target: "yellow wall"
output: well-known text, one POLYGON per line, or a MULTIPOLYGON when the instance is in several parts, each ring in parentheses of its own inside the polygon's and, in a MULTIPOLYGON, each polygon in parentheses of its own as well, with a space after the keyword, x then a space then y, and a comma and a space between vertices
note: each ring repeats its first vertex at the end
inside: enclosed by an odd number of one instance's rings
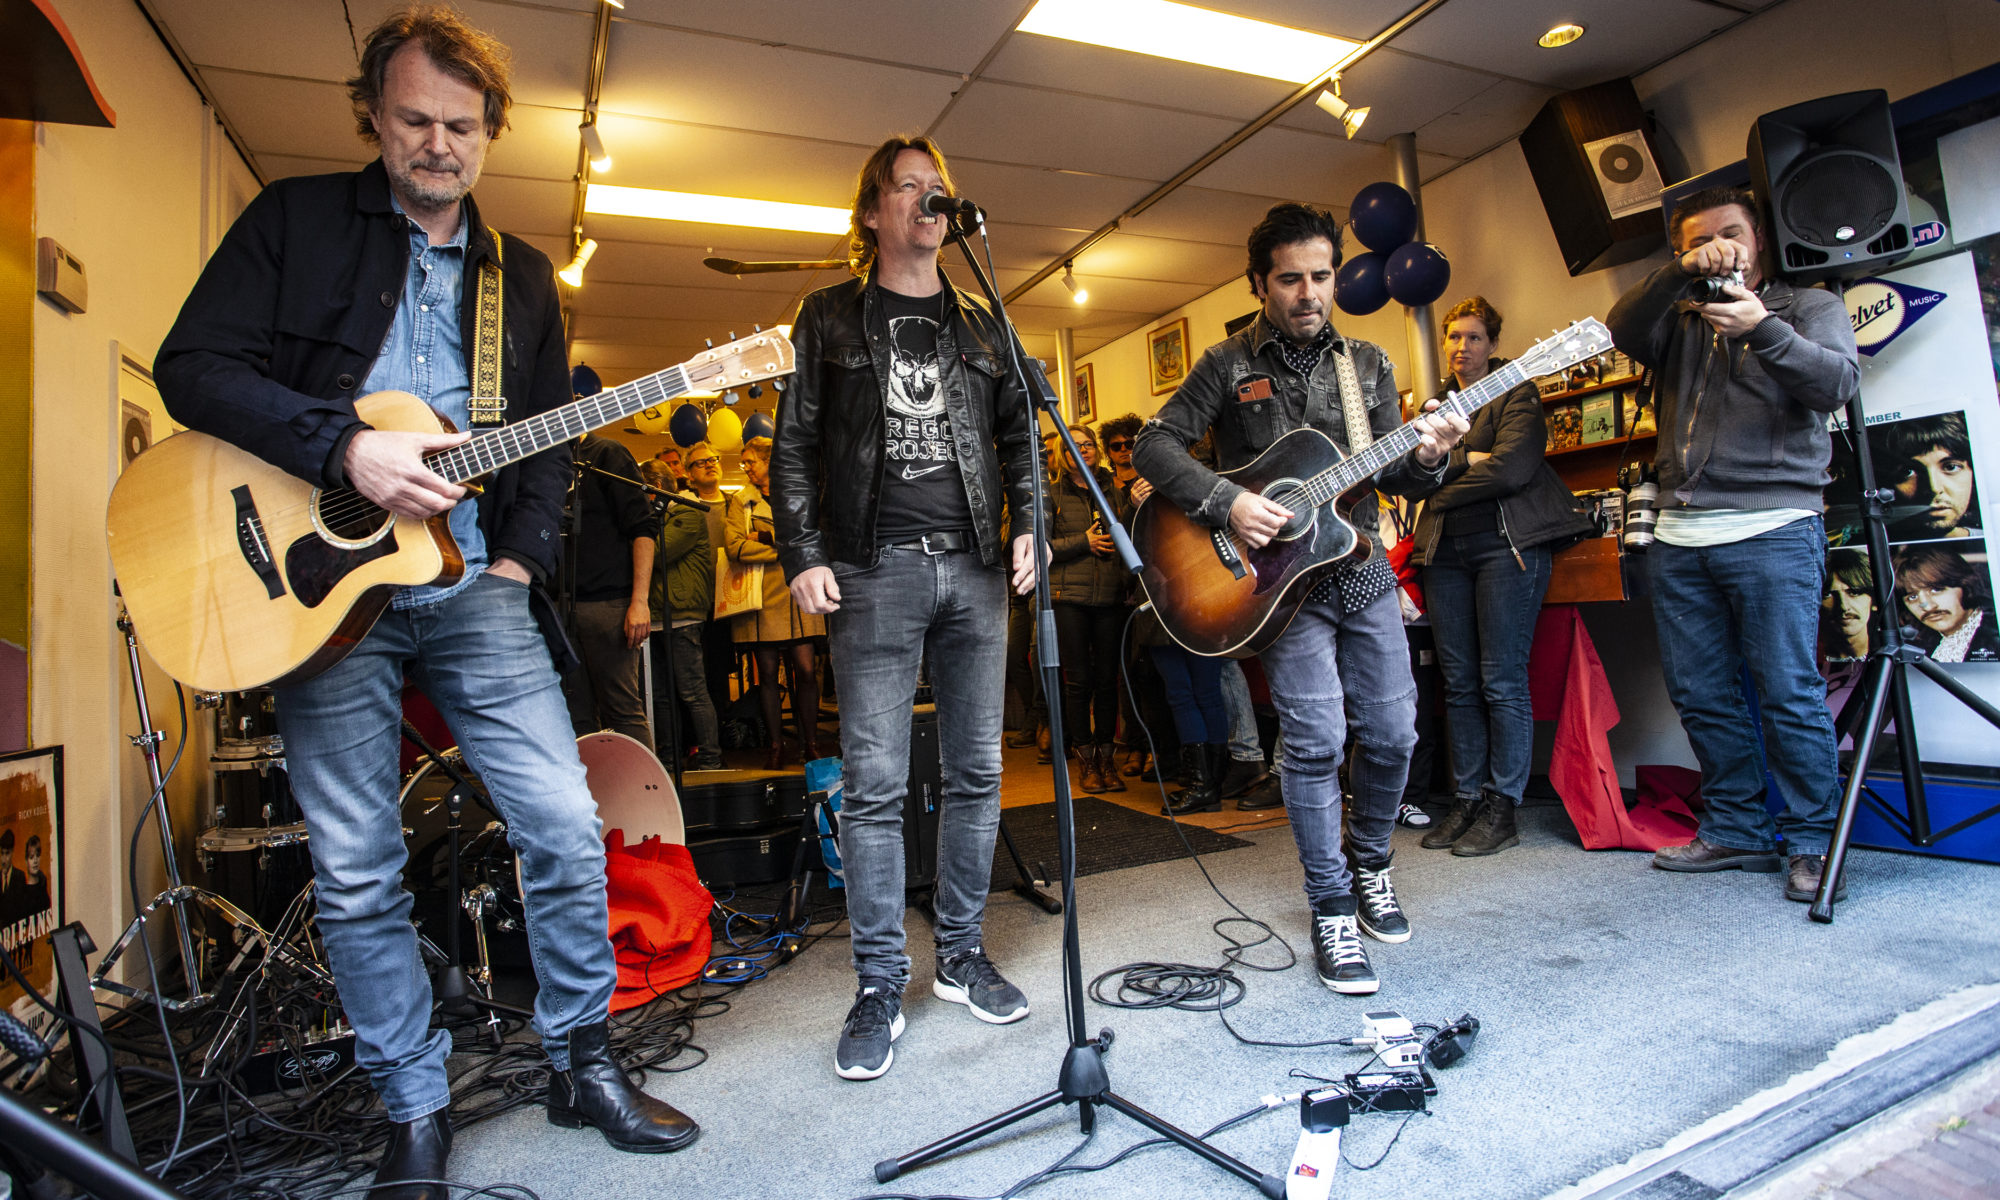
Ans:
MULTIPOLYGON (((36 233, 53 237, 84 262, 89 282, 89 311, 73 316, 37 299, 34 318, 34 593, 32 735, 36 744, 66 744, 68 910, 105 947, 130 918, 123 873, 130 824, 149 795, 140 761, 123 736, 138 729, 129 701, 103 530, 105 502, 117 471, 118 346, 148 366, 216 236, 216 221, 256 184, 134 3, 64 3, 62 14, 119 123, 117 129, 38 125, 35 182, 36 233)), ((191 745, 174 792, 185 842, 194 792, 206 784, 208 741, 202 736, 191 745)), ((171 689, 153 667, 154 722, 176 735, 171 689)), ((157 842, 149 832, 141 851, 141 886, 150 894, 159 879, 157 842)), ((207 726, 206 714, 189 713, 197 731, 207 726)))

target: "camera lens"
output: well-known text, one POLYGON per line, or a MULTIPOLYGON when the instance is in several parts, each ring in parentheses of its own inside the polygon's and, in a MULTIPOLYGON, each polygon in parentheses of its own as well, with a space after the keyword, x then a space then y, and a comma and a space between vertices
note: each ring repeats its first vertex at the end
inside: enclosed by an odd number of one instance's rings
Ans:
POLYGON ((1633 488, 1626 497, 1624 519, 1624 546, 1628 552, 1642 553, 1655 542, 1655 529, 1658 515, 1656 507, 1658 488, 1656 483, 1647 481, 1633 488))
POLYGON ((1696 303, 1708 303, 1725 299, 1724 288, 1731 282, 1727 277, 1709 276, 1694 280, 1689 289, 1689 299, 1696 303))

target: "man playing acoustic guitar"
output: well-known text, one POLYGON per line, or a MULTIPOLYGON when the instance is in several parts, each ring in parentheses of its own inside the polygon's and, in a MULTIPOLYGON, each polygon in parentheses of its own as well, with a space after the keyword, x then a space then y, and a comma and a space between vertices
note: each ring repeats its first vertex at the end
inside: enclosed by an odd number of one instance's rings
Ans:
POLYGON ((619 1150, 675 1151, 696 1139, 695 1122, 633 1086, 607 1046, 606 1018, 617 969, 608 936, 604 846, 548 648, 531 609, 531 579, 552 572, 571 455, 560 445, 499 470, 476 499, 429 468, 423 458, 465 437, 370 428, 355 414, 356 397, 389 389, 411 392, 460 428, 520 420, 572 401, 551 262, 527 243, 490 232, 469 197, 488 145, 508 124, 506 49, 447 10, 420 8, 392 15, 371 34, 349 89, 360 131, 382 157, 359 172, 279 181, 253 200, 208 263, 157 357, 157 384, 173 417, 318 485, 351 488, 381 507, 415 519, 447 514, 465 569, 451 587, 406 587, 355 648, 326 672, 275 689, 292 785, 309 827, 320 925, 348 1023, 394 1131, 370 1195, 378 1200, 443 1199, 449 1143, 448 1032, 430 1027, 431 996, 400 875, 407 857, 398 802, 399 699, 406 670, 437 705, 503 814, 518 852, 537 977, 536 1025, 552 1064, 547 1113, 554 1124, 597 1127, 619 1150), (498 304, 482 285, 498 276, 498 304))
MULTIPOLYGON (((1373 994, 1380 985, 1358 933, 1387 942, 1405 942, 1411 931, 1390 884, 1390 838, 1414 743, 1414 687, 1392 573, 1378 547, 1363 559, 1342 565, 1315 587, 1285 632, 1260 655, 1280 721, 1285 757, 1282 792, 1304 870, 1305 890, 1312 907, 1316 967, 1325 986, 1344 994, 1373 994), (1339 769, 1351 720, 1358 746, 1351 770, 1350 847, 1343 853, 1339 769)), ((1186 449, 1212 427, 1219 469, 1241 468, 1293 429, 1315 428, 1348 453, 1402 425, 1392 364, 1379 346, 1339 336, 1329 321, 1341 233, 1337 220, 1322 208, 1280 203, 1249 233, 1247 277, 1264 310, 1250 326, 1206 351, 1186 380, 1139 435, 1133 461, 1160 496, 1206 525, 1229 528, 1253 548, 1266 545, 1295 515, 1283 505, 1217 475, 1191 457, 1186 449)), ((1376 488, 1393 496, 1444 473, 1450 451, 1469 426, 1461 416, 1427 409, 1414 423, 1418 445, 1377 474, 1376 488)), ((1377 505, 1372 493, 1354 504, 1351 520, 1362 535, 1374 537, 1377 505)))

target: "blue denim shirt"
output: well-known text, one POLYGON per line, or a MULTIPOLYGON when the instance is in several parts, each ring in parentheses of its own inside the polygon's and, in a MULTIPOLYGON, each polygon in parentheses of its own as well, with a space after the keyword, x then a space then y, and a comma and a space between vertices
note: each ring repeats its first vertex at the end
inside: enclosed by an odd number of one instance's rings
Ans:
MULTIPOLYGON (((470 383, 460 326, 460 300, 468 230, 461 211, 460 225, 449 243, 431 246, 428 233, 414 221, 409 224, 411 247, 403 292, 390 329, 363 387, 363 393, 391 390, 411 392, 460 430, 469 428, 470 383)), ((450 587, 414 586, 401 589, 391 602, 396 610, 440 602, 471 584, 488 564, 486 549, 478 521, 477 498, 469 496, 453 508, 448 523, 466 564, 462 578, 450 587)), ((399 214, 405 211, 392 195, 391 203, 399 214)))

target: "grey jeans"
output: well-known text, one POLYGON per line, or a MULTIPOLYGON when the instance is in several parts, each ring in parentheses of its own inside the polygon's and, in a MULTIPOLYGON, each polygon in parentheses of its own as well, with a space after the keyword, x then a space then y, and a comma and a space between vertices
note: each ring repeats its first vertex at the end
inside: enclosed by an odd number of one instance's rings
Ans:
POLYGON ((639 652, 626 643, 624 621, 629 606, 626 600, 576 601, 570 623, 572 639, 582 666, 572 676, 568 702, 573 724, 579 735, 605 729, 628 735, 651 750, 654 742, 646 719, 639 652))
POLYGON ((1415 744, 1415 690, 1398 603, 1390 591, 1354 614, 1342 615, 1336 605, 1316 600, 1305 605, 1286 632, 1261 657, 1279 719, 1283 753, 1282 792, 1303 868, 1306 895, 1313 903, 1350 893, 1352 880, 1342 841, 1342 805, 1339 770, 1350 725, 1358 745, 1349 770, 1354 809, 1348 816, 1348 849, 1361 863, 1375 868, 1387 862, 1394 822, 1415 744))
POLYGON ((904 988, 911 977, 902 919, 906 908, 903 803, 908 790, 912 707, 920 663, 927 652, 938 715, 943 784, 940 805, 935 941, 939 956, 979 944, 999 814, 1007 610, 1006 574, 965 551, 931 556, 921 550, 884 549, 874 568, 833 565, 842 600, 827 620, 831 658, 838 688, 845 787, 839 837, 845 876, 854 968, 859 976, 904 988))

